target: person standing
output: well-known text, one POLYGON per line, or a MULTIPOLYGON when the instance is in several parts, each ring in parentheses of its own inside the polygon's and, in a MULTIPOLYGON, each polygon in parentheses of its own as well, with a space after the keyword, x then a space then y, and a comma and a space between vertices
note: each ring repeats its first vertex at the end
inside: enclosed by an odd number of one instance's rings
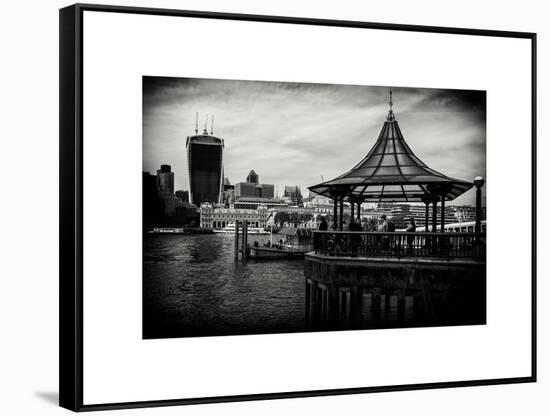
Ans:
MULTIPOLYGON (((357 253, 358 249, 361 244, 362 235, 360 234, 352 234, 350 237, 351 246, 352 250, 352 257, 355 257, 357 253)), ((348 229, 350 232, 354 232, 354 233, 363 231, 362 228, 360 224, 355 222, 352 217, 349 223, 348 229)))
MULTIPOLYGON (((406 232, 408 233, 412 233, 416 232, 416 225, 415 220, 414 218, 410 218, 409 222, 407 224, 406 232)), ((414 244, 414 235, 408 235, 407 238, 407 245, 408 243, 407 253, 410 254, 412 253, 414 244)))
MULTIPOLYGON (((377 228, 377 232, 383 233, 387 233, 389 230, 389 223, 387 219, 386 215, 381 215, 379 218, 379 224, 377 228)), ((382 250, 386 250, 389 248, 390 244, 389 236, 387 235, 382 235, 380 239, 380 247, 382 250)))
POLYGON ((381 215, 379 218, 379 224, 377 228, 377 231, 380 232, 388 232, 388 226, 389 224, 386 215, 381 215))

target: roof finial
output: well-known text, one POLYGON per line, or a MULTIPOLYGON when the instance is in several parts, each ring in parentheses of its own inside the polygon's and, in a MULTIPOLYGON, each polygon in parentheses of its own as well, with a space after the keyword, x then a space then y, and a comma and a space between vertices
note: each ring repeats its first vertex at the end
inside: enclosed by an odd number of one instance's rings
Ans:
POLYGON ((195 132, 197 136, 198 133, 198 112, 196 112, 196 125, 195 132))
POLYGON ((211 126, 211 130, 210 134, 213 135, 214 118, 214 115, 212 115, 211 126))
POLYGON ((390 98, 389 99, 389 105, 390 107, 389 112, 387 116, 387 121, 391 122, 395 121, 395 117, 393 111, 393 103, 392 96, 392 92, 390 89, 389 94, 390 98))

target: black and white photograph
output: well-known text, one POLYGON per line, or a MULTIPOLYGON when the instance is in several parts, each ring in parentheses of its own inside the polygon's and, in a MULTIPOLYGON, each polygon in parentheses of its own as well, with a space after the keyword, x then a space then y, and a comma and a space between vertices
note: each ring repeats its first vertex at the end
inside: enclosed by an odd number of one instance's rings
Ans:
MULTIPOLYGON (((370 5, 368 9, 334 4, 332 13, 293 2, 290 8, 219 6, 189 9, 75 4, 59 10, 58 63, 52 67, 59 83, 59 118, 46 117, 59 132, 58 257, 46 256, 58 266, 59 283, 46 300, 45 286, 10 311, 25 311, 24 305, 58 304, 58 331, 41 324, 20 343, 21 352, 49 333, 59 358, 59 406, 75 411, 144 408, 206 404, 215 411, 228 401, 237 414, 248 406, 251 413, 335 413, 342 409, 370 409, 373 413, 440 412, 452 403, 457 414, 512 412, 533 408, 543 389, 537 382, 541 319, 537 275, 543 256, 540 184, 543 154, 537 152, 537 28, 519 8, 508 14, 478 4, 448 12, 398 0, 398 4, 370 5)), ((23 191, 51 193, 51 183, 36 163, 45 154, 22 137, 26 156, 13 158, 16 177, 34 168, 30 181, 13 183, 23 191), (36 187, 38 177, 50 187, 36 187)), ((19 264, 45 265, 25 245, 37 235, 53 236, 35 221, 36 202, 18 197, 17 209, 27 213, 22 221, 33 229, 10 244, 25 257, 19 264)), ((16 130, 46 125, 25 113, 16 130)), ((28 102, 20 90, 29 83, 15 84, 18 93, 11 107, 28 102)), ((43 55, 31 54, 28 67, 34 68, 43 55)), ((35 253, 42 253, 52 242, 39 244, 35 253)), ((17 365, 17 377, 36 379, 21 372, 17 365)), ((7 226, 20 226, 6 215, 7 226)), ((51 99, 37 109, 48 111, 51 99)), ((31 274, 44 281, 40 270, 31 274)))
POLYGON ((485 325, 487 317, 486 261, 487 191, 486 152, 486 90, 473 90, 218 79, 160 77, 143 75, 142 160, 142 339, 353 330, 389 330, 395 328, 485 325))

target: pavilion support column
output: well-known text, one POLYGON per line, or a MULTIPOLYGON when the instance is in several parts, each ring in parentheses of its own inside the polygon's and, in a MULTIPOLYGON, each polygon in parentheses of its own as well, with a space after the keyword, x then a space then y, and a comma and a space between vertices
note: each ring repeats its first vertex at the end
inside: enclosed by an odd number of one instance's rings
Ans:
POLYGON ((342 231, 343 231, 343 222, 344 204, 344 196, 341 196, 340 201, 340 205, 339 210, 340 208, 339 217, 340 215, 339 222, 339 230, 342 231))
POLYGON ((441 232, 444 232, 445 218, 445 195, 442 195, 441 200, 441 232))
POLYGON ((424 228, 425 232, 429 232, 429 207, 430 203, 428 199, 425 202, 426 207, 425 212, 425 226, 424 228))
POLYGON ((437 232, 437 197, 435 197, 432 202, 433 206, 432 211, 432 232, 437 232))
POLYGON ((357 202, 357 219, 359 224, 361 224, 361 202, 357 202))
POLYGON ((351 205, 351 220, 355 219, 354 218, 354 210, 355 204, 352 200, 351 205))
POLYGON ((337 198, 336 196, 333 196, 334 205, 333 208, 333 218, 334 230, 337 230, 337 218, 338 213, 337 206, 338 203, 337 198))

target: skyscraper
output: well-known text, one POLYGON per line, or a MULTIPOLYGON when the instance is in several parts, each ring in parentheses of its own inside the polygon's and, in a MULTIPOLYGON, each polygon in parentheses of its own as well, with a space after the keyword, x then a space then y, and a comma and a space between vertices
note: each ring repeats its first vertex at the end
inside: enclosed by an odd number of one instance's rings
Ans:
POLYGON ((258 184, 259 182, 259 175, 253 170, 251 170, 248 175, 246 179, 247 182, 250 183, 258 184))
POLYGON ((165 164, 161 165, 161 169, 157 170, 157 188, 159 196, 174 195, 174 174, 171 170, 171 166, 165 164))
POLYGON ((198 121, 197 123, 194 136, 188 136, 186 142, 188 162, 189 180, 190 202, 198 206, 205 202, 214 203, 222 203, 223 178, 223 158, 224 140, 213 135, 213 124, 210 133, 208 133, 206 122, 202 134, 198 135, 198 121))

